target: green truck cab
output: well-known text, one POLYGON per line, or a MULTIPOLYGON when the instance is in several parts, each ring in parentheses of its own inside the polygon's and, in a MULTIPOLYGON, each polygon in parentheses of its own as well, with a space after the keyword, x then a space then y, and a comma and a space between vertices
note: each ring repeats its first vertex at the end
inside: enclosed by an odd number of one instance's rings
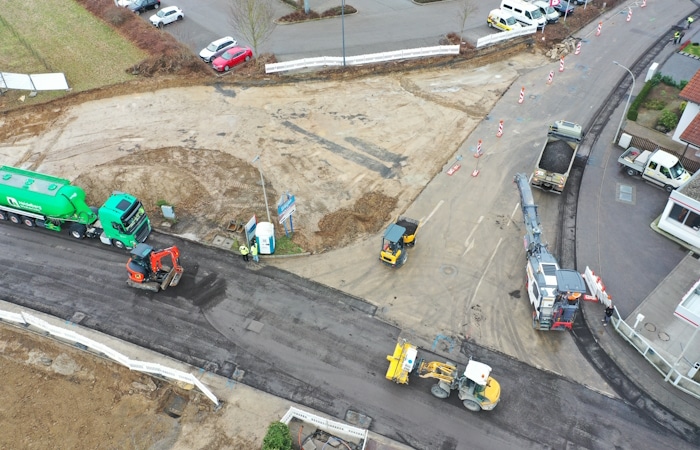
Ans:
POLYGON ((73 186, 69 180, 18 168, 3 166, 0 169, 0 220, 8 220, 13 223, 59 231, 67 227, 71 236, 78 239, 99 237, 102 243, 120 248, 131 248, 146 240, 152 229, 149 219, 141 202, 130 194, 115 191, 100 208, 87 206, 84 190, 77 186, 73 186))

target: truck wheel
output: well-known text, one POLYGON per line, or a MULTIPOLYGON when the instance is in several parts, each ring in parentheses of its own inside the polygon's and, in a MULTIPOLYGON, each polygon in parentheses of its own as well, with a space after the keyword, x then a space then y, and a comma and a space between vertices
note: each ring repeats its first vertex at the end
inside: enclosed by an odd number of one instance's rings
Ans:
POLYGON ((32 218, 24 216, 22 216, 21 219, 22 222, 25 226, 30 227, 34 227, 35 225, 34 221, 32 218))
POLYGON ((0 210, 0 220, 4 220, 2 221, 8 220, 8 213, 0 210))
POLYGON ((431 387, 431 392, 434 396, 438 398, 443 399, 447 398, 449 396, 449 392, 441 388, 439 384, 436 384, 431 387))
POLYGON ((123 249, 126 247, 124 243, 118 240, 113 240, 112 242, 115 247, 119 249, 123 249))
POLYGON ((481 410, 481 406, 476 402, 472 400, 464 400, 463 403, 466 409, 467 409, 474 412, 478 412, 481 410))
POLYGON ((631 168, 628 168, 626 171, 629 176, 633 176, 637 175, 637 171, 631 168))
POLYGON ((670 193, 673 192, 674 188, 673 186, 669 185, 665 185, 664 188, 666 191, 666 192, 670 193))
POLYGON ((88 228, 84 225, 80 224, 72 224, 70 227, 69 231, 71 236, 77 239, 83 239, 85 236, 87 229, 88 228))
POLYGON ((21 223, 20 219, 17 215, 13 213, 9 213, 8 217, 11 222, 15 224, 19 224, 21 223))

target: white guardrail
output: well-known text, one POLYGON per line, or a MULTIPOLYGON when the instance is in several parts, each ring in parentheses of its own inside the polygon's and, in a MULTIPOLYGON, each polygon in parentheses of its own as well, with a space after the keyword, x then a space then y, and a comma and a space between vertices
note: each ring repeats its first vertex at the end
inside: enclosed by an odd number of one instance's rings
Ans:
POLYGON ((476 45, 476 49, 499 42, 511 39, 517 37, 536 33, 537 29, 537 25, 532 25, 530 26, 524 26, 517 30, 510 31, 506 31, 495 33, 478 39, 476 45))
POLYGON ((194 385, 216 405, 220 404, 217 397, 202 383, 192 374, 173 369, 159 364, 133 360, 103 344, 88 338, 74 331, 52 325, 45 321, 24 312, 17 313, 0 310, 0 320, 23 325, 29 325, 36 329, 41 330, 58 339, 77 344, 94 351, 127 367, 131 370, 152 374, 194 385))
POLYGON ((364 450, 366 446, 368 435, 368 430, 348 425, 335 421, 326 419, 295 407, 291 407, 280 421, 288 426, 292 419, 295 419, 312 424, 318 428, 334 436, 340 434, 362 442, 362 450, 364 450))
MULTIPOLYGON (((454 55, 459 54, 460 45, 443 45, 439 46, 418 48, 354 56, 345 57, 345 65, 358 65, 386 61, 398 60, 440 55, 454 55)), ((307 58, 285 62, 268 64, 264 65, 266 73, 282 72, 287 71, 315 67, 338 66, 343 66, 343 57, 331 57, 326 56, 322 57, 307 58)))

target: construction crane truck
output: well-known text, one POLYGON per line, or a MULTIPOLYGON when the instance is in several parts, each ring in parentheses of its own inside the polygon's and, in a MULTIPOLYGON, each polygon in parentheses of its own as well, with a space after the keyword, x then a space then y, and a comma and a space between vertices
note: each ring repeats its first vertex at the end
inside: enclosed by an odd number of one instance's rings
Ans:
POLYGON ((397 220, 386 229, 382 241, 382 245, 379 259, 384 263, 394 268, 400 267, 406 262, 408 254, 408 247, 415 246, 417 232, 420 226, 420 221, 403 216, 400 216, 397 220))
POLYGON ((431 378, 439 381, 431 387, 431 392, 435 397, 443 399, 448 398, 452 390, 456 390, 465 407, 471 411, 494 410, 500 399, 500 385, 490 374, 492 369, 488 365, 470 359, 463 373, 458 372, 456 364, 448 362, 417 360, 418 350, 416 346, 401 338, 397 343, 393 354, 386 357, 390 363, 386 374, 386 378, 398 384, 408 384, 410 374, 414 373, 421 378, 431 378))
POLYGON ((179 249, 175 246, 160 250, 154 250, 150 245, 143 243, 139 243, 135 248, 131 250, 131 256, 126 265, 129 276, 127 280, 128 285, 136 288, 148 290, 156 292, 178 284, 184 272, 183 268, 179 262, 179 249), (169 259, 169 266, 162 263, 166 258, 169 259))
POLYGON ((570 269, 561 269, 556 259, 548 250, 547 245, 543 242, 539 216, 527 175, 520 173, 515 175, 515 181, 519 190, 521 199, 521 207, 526 230, 524 241, 526 256, 527 293, 531 304, 533 308, 532 319, 533 328, 540 331, 556 330, 560 331, 572 328, 578 311, 580 298, 586 293, 586 285, 584 279, 577 271, 570 269))
POLYGON ((87 206, 85 191, 77 186, 73 186, 69 180, 18 168, 4 166, 0 168, 0 220, 7 220, 16 224, 23 224, 28 227, 38 227, 60 232, 66 225, 71 236, 78 239, 99 237, 102 243, 120 248, 133 248, 139 243, 145 241, 151 232, 151 224, 143 206, 136 198, 126 193, 114 192, 100 208, 87 206))

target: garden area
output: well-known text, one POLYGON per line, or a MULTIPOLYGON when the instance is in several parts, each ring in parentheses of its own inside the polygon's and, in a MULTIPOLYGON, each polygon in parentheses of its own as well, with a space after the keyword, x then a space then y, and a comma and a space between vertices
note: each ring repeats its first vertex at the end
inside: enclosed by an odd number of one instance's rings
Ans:
POLYGON ((627 115, 628 119, 636 122, 640 125, 663 133, 667 133, 675 129, 687 103, 678 96, 687 83, 686 79, 678 83, 670 77, 657 73, 651 80, 646 83, 631 105, 627 115))

